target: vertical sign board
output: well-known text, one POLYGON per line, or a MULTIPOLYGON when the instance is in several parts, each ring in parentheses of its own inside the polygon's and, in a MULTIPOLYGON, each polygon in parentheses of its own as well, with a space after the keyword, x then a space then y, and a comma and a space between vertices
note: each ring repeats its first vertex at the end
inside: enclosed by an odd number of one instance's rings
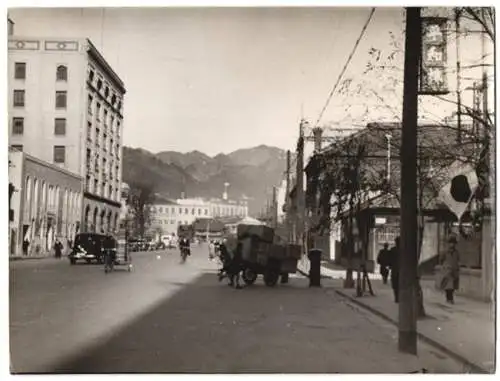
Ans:
POLYGON ((447 23, 448 19, 443 17, 424 17, 422 20, 422 40, 420 64, 420 75, 419 94, 426 95, 442 95, 449 93, 446 69, 447 63, 447 23))

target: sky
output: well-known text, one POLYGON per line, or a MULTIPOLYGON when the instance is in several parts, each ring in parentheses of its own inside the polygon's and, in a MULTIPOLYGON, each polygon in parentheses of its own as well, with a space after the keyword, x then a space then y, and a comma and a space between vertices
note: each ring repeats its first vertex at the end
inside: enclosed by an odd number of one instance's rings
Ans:
MULTIPOLYGON (((185 152, 197 150, 213 155, 264 144, 291 150, 295 147, 301 116, 315 123, 372 9, 362 7, 352 8, 332 7, 324 8, 116 8, 37 8, 9 9, 9 15, 15 23, 15 36, 46 36, 89 37, 124 82, 127 90, 124 103, 124 144, 157 152, 167 150, 185 152)), ((388 52, 391 31, 401 38, 403 31, 404 13, 402 8, 377 7, 362 39, 343 77, 363 83, 369 80, 372 86, 384 83, 376 76, 369 79, 362 75, 369 58, 369 50, 372 46, 388 52)), ((376 97, 365 95, 354 99, 335 93, 321 121, 345 123, 347 103, 351 105, 349 118, 365 123, 367 119, 360 116, 367 105, 377 103, 376 97)), ((385 88, 388 100, 392 96, 396 106, 392 109, 385 107, 369 108, 368 119, 375 120, 385 111, 384 119, 395 119, 401 115, 398 91, 385 88)))
MULTIPOLYGON (((125 83, 127 91, 124 103, 124 144, 153 151, 174 150, 183 152, 198 150, 211 155, 263 144, 287 149, 294 147, 301 116, 316 120, 370 12, 370 8, 166 8, 37 8, 9 9, 9 15, 15 23, 15 34, 19 36, 48 36, 89 37, 125 83)), ((403 17, 402 8, 378 8, 346 74, 360 72, 364 69, 368 48, 387 45, 389 30, 402 30, 403 17)), ((337 118, 334 99, 324 118, 332 121, 337 118)))

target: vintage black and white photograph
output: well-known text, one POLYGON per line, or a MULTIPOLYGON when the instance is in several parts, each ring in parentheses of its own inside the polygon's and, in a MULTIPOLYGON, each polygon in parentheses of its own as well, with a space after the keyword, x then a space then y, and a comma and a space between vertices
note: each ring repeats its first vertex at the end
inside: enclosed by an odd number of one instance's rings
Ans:
POLYGON ((7 116, 4 131, 8 131, 8 261, 8 350, 10 374, 304 374, 494 374, 496 370, 496 66, 495 56, 496 18, 495 7, 399 5, 352 6, 348 4, 196 5, 65 5, 60 7, 16 6, 7 7, 7 116))

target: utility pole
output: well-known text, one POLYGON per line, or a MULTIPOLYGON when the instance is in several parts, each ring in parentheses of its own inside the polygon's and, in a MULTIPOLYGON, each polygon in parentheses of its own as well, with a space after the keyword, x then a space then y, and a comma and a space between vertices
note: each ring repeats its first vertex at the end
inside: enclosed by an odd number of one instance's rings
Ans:
POLYGON ((289 195, 290 191, 290 181, 291 159, 291 154, 290 150, 287 150, 287 155, 286 180, 285 203, 285 215, 286 233, 287 243, 291 243, 291 231, 290 210, 291 208, 289 195))
POLYGON ((418 263, 417 254, 417 232, 418 228, 417 215, 417 149, 418 91, 419 60, 421 49, 421 20, 420 15, 421 7, 407 7, 406 12, 406 25, 405 48, 402 138, 401 152, 405 155, 400 155, 401 165, 401 241, 399 257, 399 351, 417 355, 417 267, 418 263))
POLYGON ((275 230, 278 226, 278 222, 277 193, 277 187, 275 186, 273 186, 272 199, 272 205, 271 210, 272 214, 271 218, 272 222, 272 226, 275 230))
POLYGON ((461 107, 461 77, 460 79, 461 72, 460 49, 460 15, 461 11, 459 7, 455 7, 455 20, 456 50, 456 69, 457 101, 457 143, 461 144, 462 135, 461 116, 462 112, 461 107))
POLYGON ((297 175, 296 184, 297 210, 297 235, 298 243, 304 246, 304 237, 305 207, 305 200, 303 179, 304 175, 304 129, 306 122, 303 118, 300 123, 299 130, 299 137, 297 145, 297 158, 296 177, 297 175))

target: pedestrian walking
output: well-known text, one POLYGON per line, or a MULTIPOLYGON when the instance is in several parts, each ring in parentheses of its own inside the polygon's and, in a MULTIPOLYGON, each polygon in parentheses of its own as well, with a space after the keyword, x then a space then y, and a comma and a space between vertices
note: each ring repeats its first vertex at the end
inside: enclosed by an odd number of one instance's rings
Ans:
POLYGON ((243 261, 242 256, 242 251, 243 247, 240 241, 237 245, 235 252, 234 250, 234 255, 229 265, 229 273, 230 281, 229 286, 233 286, 237 289, 241 289, 242 287, 240 284, 240 273, 242 270, 243 261))
POLYGON ((391 285, 393 290, 395 303, 399 303, 399 261, 401 253, 400 244, 400 238, 399 236, 395 238, 395 246, 388 252, 390 253, 389 258, 389 266, 391 270, 391 285))
POLYGON ((445 291, 446 298, 446 302, 453 304, 454 302, 454 292, 459 288, 459 253, 457 247, 458 242, 456 237, 453 235, 448 238, 448 247, 445 253, 440 256, 440 260, 441 268, 438 274, 439 282, 439 288, 445 291))
POLYGON ((209 253, 209 260, 213 261, 212 260, 215 258, 215 246, 213 241, 211 240, 209 243, 208 247, 209 253))
POLYGON ((379 264, 380 268, 380 273, 382 277, 384 285, 385 284, 387 284, 389 273, 389 268, 390 252, 388 243, 384 243, 383 249, 380 250, 377 257, 377 263, 379 264))
POLYGON ((28 255, 28 251, 30 243, 28 240, 29 239, 24 239, 22 247, 23 249, 23 255, 27 256, 28 255))
POLYGON ((63 246, 59 239, 57 238, 55 243, 54 246, 55 253, 55 257, 59 259, 63 256, 62 255, 63 246))

